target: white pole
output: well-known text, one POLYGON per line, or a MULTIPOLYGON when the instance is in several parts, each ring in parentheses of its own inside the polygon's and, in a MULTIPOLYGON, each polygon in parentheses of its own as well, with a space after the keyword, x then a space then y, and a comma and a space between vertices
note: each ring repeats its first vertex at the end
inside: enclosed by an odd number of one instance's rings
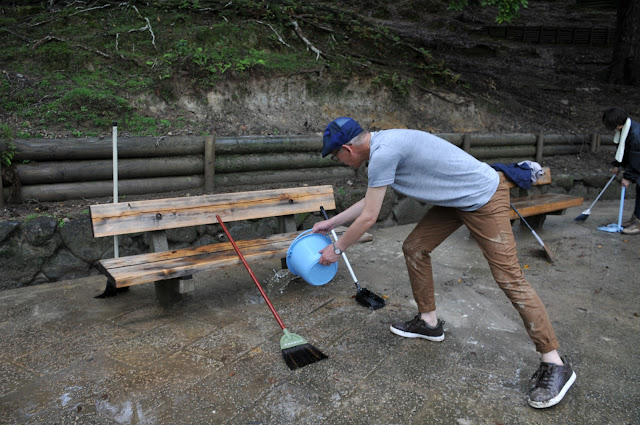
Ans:
MULTIPOLYGON (((117 141, 117 123, 115 120, 113 123, 113 203, 118 203, 118 164, 117 141)), ((119 250, 118 235, 114 235, 114 258, 119 258, 119 250)))

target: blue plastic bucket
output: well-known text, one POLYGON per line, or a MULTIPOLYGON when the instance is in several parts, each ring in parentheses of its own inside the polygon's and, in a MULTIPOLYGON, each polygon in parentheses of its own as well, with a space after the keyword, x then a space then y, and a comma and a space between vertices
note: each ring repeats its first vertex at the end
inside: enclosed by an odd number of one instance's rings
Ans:
POLYGON ((309 229, 298 236, 291 244, 287 252, 286 260, 289 270, 295 275, 301 277, 308 283, 315 286, 323 285, 332 280, 337 272, 338 266, 337 262, 327 266, 320 264, 319 260, 321 256, 319 252, 332 242, 326 235, 315 233, 308 233, 313 229, 309 229))

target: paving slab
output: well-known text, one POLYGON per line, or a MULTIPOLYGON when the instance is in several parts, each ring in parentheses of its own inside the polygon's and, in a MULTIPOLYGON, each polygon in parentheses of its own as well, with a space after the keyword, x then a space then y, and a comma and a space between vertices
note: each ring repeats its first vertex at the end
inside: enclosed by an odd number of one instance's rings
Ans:
POLYGON ((373 312, 356 303, 353 280, 343 263, 332 283, 314 288, 281 268, 278 260, 251 265, 288 328, 328 355, 328 359, 291 372, 282 359, 279 343, 282 332, 243 267, 194 275, 196 291, 169 309, 157 305, 153 285, 139 285, 113 298, 94 299, 104 288, 105 278, 97 276, 0 292, 0 424, 287 424, 640 424, 640 365, 638 361, 640 342, 640 237, 597 231, 597 227, 617 220, 617 201, 601 201, 585 223, 572 221, 585 207, 569 209, 565 215, 548 217, 538 234, 555 253, 555 264, 547 263, 541 246, 526 227, 513 222, 521 267, 544 301, 561 343, 560 351, 573 363, 579 378, 560 405, 539 411, 527 405, 528 381, 540 360, 522 325, 520 317, 493 280, 485 260, 466 228, 461 228, 433 253, 438 314, 445 322, 446 339, 440 343, 400 338, 389 331, 390 323, 411 319, 417 312, 400 248, 413 224, 375 230, 373 242, 352 247, 347 254, 361 285, 386 298, 387 306, 373 312))

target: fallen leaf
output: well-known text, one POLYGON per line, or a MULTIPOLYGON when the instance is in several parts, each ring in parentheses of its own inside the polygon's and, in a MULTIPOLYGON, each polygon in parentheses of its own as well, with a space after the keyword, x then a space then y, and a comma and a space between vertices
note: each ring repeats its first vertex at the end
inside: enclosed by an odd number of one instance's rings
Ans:
POLYGON ((389 298, 388 295, 382 295, 382 298, 387 299, 389 298))
POLYGON ((525 264, 523 267, 523 269, 529 269, 530 267, 530 266, 525 264))

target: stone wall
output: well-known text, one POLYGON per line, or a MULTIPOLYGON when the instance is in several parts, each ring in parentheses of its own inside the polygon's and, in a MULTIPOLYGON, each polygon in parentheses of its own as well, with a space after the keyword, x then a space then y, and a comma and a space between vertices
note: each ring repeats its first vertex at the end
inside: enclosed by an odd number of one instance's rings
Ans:
MULTIPOLYGON (((93 238, 89 215, 85 212, 62 219, 46 215, 20 220, 0 220, 0 290, 100 274, 96 266, 98 260, 113 257, 113 237, 93 238)), ((383 227, 417 222, 427 210, 429 206, 398 194, 389 188, 376 226, 383 227)), ((533 188, 530 193, 551 191, 594 199, 608 180, 608 176, 599 173, 580 177, 565 175, 555 175, 553 184, 533 188)), ((166 231, 170 249, 216 243, 225 239, 219 225, 215 224, 166 231)), ((267 236, 277 232, 277 218, 230 223, 229 228, 233 237, 240 240, 267 236)), ((150 252, 148 236, 143 234, 119 236, 120 256, 150 252)), ((363 197, 366 187, 335 188, 335 194, 339 212, 363 197)), ((314 223, 322 219, 319 213, 296 216, 298 230, 311 228, 314 223)), ((612 184, 601 199, 619 199, 620 185, 612 184)), ((521 196, 517 189, 512 189, 512 196, 521 196)))

